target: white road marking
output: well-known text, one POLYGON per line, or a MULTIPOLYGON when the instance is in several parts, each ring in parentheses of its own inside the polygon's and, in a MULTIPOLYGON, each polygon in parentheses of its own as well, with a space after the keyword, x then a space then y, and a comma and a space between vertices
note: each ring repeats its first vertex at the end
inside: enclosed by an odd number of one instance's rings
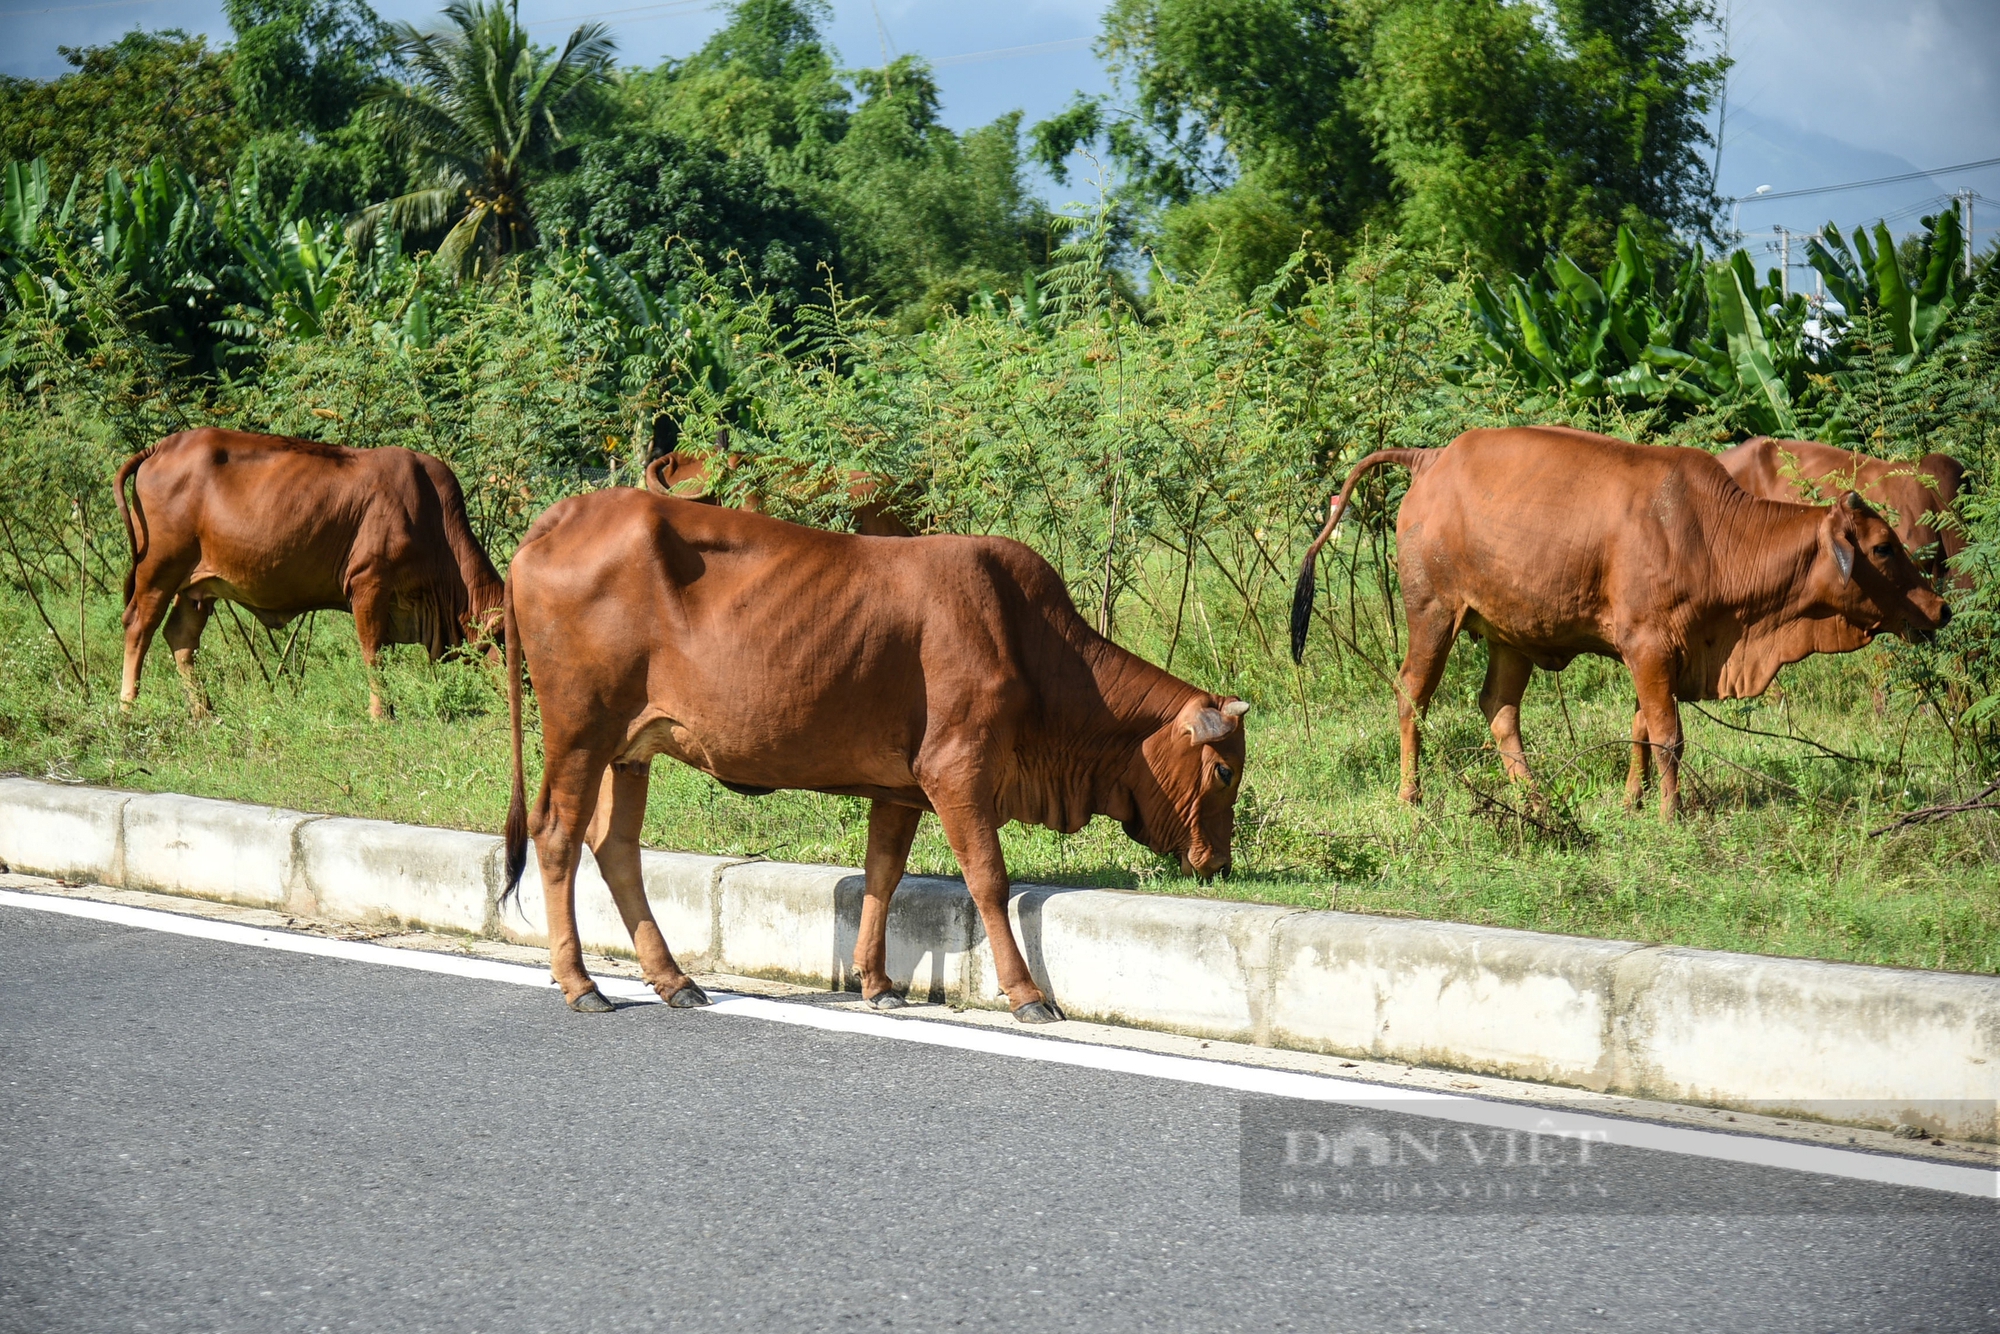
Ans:
MULTIPOLYGON (((1245 1066, 919 1019, 900 1018, 716 992, 710 1013, 1214 1087, 1247 1093, 1359 1107, 1468 1124, 1898 1186, 2000 1200, 2000 1172, 1980 1168, 1513 1104, 1425 1090, 1400 1089, 1326 1076, 1245 1066)), ((263 929, 90 900, 45 896, 0 888, 2 905, 233 944, 537 988, 551 988, 549 975, 539 968, 263 929)), ((659 1004, 650 987, 635 979, 600 977, 596 984, 609 998, 659 1004)))

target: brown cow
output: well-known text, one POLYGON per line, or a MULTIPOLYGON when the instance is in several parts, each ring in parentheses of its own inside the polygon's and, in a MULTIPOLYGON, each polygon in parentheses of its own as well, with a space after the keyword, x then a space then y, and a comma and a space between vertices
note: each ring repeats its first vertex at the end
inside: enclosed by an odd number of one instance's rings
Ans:
POLYGON ((1817 652, 1847 652, 1867 645, 1876 633, 1928 634, 1949 619, 1949 608, 1929 589, 1894 532, 1852 491, 1831 507, 1758 500, 1737 487, 1712 456, 1700 450, 1636 445, 1566 428, 1530 427, 1467 432, 1442 450, 1391 449, 1370 454, 1354 467, 1305 559, 1293 603, 1292 644, 1300 659, 1311 614, 1316 553, 1336 529, 1359 477, 1380 463, 1407 465, 1413 478, 1397 519, 1398 561, 1410 638, 1399 690, 1403 800, 1418 801, 1418 722, 1439 683, 1453 639, 1461 631, 1486 639, 1490 658, 1479 701, 1510 776, 1531 783, 1519 730, 1519 704, 1535 665, 1557 672, 1582 652, 1617 658, 1632 671, 1638 697, 1627 801, 1636 807, 1654 751, 1661 766, 1661 817, 1672 818, 1678 808, 1679 700, 1755 697, 1784 665, 1817 652))
POLYGON ((113 483, 134 559, 126 580, 124 706, 136 700, 144 655, 161 621, 195 713, 207 711, 192 665, 203 629, 217 599, 237 602, 272 629, 312 610, 352 610, 369 674, 371 716, 386 716, 374 670, 380 646, 397 643, 420 643, 432 657, 491 629, 504 594, 502 581, 470 529, 458 480, 441 459, 400 448, 355 449, 303 440, 201 428, 171 436, 124 461, 113 483), (133 477, 133 504, 128 510, 124 483, 133 477))
MULTIPOLYGON (((744 456, 720 451, 706 457, 674 450, 660 455, 647 464, 643 474, 646 489, 655 494, 711 504, 721 503, 713 491, 712 464, 719 457, 726 472, 739 469, 744 456)), ((888 498, 894 487, 885 479, 869 472, 848 471, 846 493, 855 531, 865 536, 913 537, 914 531, 899 517, 888 498)), ((764 513, 763 497, 753 489, 744 496, 738 508, 755 513, 764 513)), ((832 489, 833 482, 823 482, 812 494, 815 499, 832 489)))
POLYGON ((1963 466, 1949 456, 1932 452, 1913 462, 1881 460, 1850 450, 1808 441, 1782 440, 1759 436, 1724 451, 1716 458, 1741 488, 1765 499, 1817 504, 1850 489, 1871 503, 1894 511, 1894 530, 1935 585, 1970 588, 1970 576, 1950 569, 1948 563, 1967 543, 1958 524, 1940 522, 1950 512, 1963 483, 1963 466))
POLYGON ((1244 701, 1196 689, 1102 638, 1079 617, 1057 572, 1025 545, 999 538, 935 536, 895 540, 827 532, 738 511, 615 487, 561 501, 539 518, 521 545, 507 579, 506 634, 515 780, 506 832, 509 892, 520 878, 531 831, 545 887, 552 972, 573 1009, 609 1009, 585 970, 574 922, 573 879, 583 841, 591 845, 653 987, 677 1007, 707 1003, 676 963, 649 911, 640 878, 639 839, 652 757, 666 754, 752 796, 785 787, 870 799, 864 902, 854 958, 865 998, 884 1009, 902 1004, 884 967, 887 911, 923 810, 937 813, 992 943, 997 977, 1022 1023, 1063 1018, 1034 982, 1007 922, 1009 879, 997 831, 1012 820, 1075 833, 1097 813, 1122 821, 1129 836, 1203 877, 1226 871, 1244 755, 1244 701), (521 669, 524 658, 540 703, 546 765, 530 822, 522 779, 521 669))

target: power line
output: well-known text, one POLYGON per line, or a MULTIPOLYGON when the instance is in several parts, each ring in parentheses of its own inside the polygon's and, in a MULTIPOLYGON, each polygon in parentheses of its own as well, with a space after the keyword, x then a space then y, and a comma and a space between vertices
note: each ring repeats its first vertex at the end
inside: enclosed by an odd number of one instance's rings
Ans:
POLYGON ((2000 165, 2000 157, 1986 159, 1927 170, 1915 171, 1877 178, 1834 185, 1784 191, 1768 192, 1732 197, 1727 202, 1735 203, 1764 201, 1811 196, 1818 194, 1912 181, 1941 174, 2000 165))
POLYGON ((629 8, 559 16, 524 23, 522 27, 553 26, 606 17, 622 16, 628 19, 636 15, 646 18, 664 17, 709 5, 710 0, 662 0, 658 3, 641 5, 629 8))
POLYGON ((650 17, 664 17, 667 13, 687 10, 707 5, 711 0, 659 0, 659 2, 621 9, 557 16, 523 23, 522 27, 551 26, 591 19, 616 16, 628 16, 649 11, 662 11, 650 17))
POLYGON ((157 0, 98 0, 97 3, 57 6, 39 9, 0 11, 0 18, 35 16, 54 13, 83 11, 155 3, 157 0))
POLYGON ((1094 41, 1094 37, 1079 37, 941 57, 930 62, 934 68, 982 61, 1050 53, 1088 46, 1094 41))

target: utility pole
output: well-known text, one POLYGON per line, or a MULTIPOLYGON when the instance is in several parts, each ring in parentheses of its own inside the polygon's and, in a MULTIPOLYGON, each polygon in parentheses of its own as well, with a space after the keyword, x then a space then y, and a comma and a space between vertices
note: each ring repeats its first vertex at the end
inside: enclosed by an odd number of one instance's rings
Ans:
POLYGON ((1790 242, 1790 232, 1785 226, 1778 226, 1774 228, 1778 235, 1780 243, 1781 265, 1781 297, 1789 298, 1790 242))
POLYGON ((885 89, 893 93, 892 77, 889 71, 892 63, 892 45, 876 0, 871 0, 871 10, 877 30, 885 76, 885 89))
POLYGON ((1969 188, 1959 191, 1958 200, 1962 210, 1963 252, 1963 267, 1965 276, 1969 279, 1973 273, 1974 248, 1973 235, 1973 191, 1969 188))

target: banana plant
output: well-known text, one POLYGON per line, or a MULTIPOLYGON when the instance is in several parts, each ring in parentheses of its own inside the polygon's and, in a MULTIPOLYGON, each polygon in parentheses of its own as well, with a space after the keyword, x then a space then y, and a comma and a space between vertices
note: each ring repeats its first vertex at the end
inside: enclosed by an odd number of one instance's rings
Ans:
MULTIPOLYGON (((252 313, 277 320, 291 336, 316 336, 325 333, 324 318, 339 294, 335 275, 349 255, 347 248, 339 243, 341 230, 331 221, 316 229, 302 219, 281 224, 274 236, 266 233, 253 217, 233 209, 223 216, 224 231, 241 261, 234 267, 262 305, 252 313)), ((217 328, 238 337, 255 331, 253 322, 223 321, 217 328)))
POLYGON ((1486 354, 1531 388, 1556 396, 1645 396, 1668 391, 1676 372, 1661 377, 1643 358, 1649 346, 1684 347, 1699 324, 1701 253, 1692 251, 1671 283, 1655 283, 1653 268, 1629 228, 1620 227, 1614 261, 1595 279, 1562 251, 1551 256, 1539 274, 1509 279, 1504 295, 1483 279, 1474 285, 1474 306, 1486 354))
POLYGON ((1807 260, 1821 275, 1829 292, 1850 318, 1868 309, 1876 313, 1887 325, 1899 373, 1906 373, 1915 362, 1935 350, 1952 317, 1972 289, 1972 281, 1961 274, 1964 240, 1957 212, 1949 211, 1921 220, 1929 232, 1919 273, 1906 276, 1886 224, 1876 223, 1872 245, 1867 231, 1857 228, 1850 244, 1832 222, 1807 243, 1807 260))
POLYGON ((1667 281, 1657 281, 1631 230, 1620 228, 1615 260, 1595 279, 1561 251, 1551 256, 1538 274, 1510 280, 1504 297, 1483 280, 1474 286, 1474 304, 1486 355, 1532 389, 1553 397, 1614 398, 1704 406, 1727 404, 1736 408, 1753 428, 1768 434, 1794 434, 1797 424, 1792 398, 1812 359, 1803 332, 1812 311, 1803 296, 1785 294, 1777 273, 1760 282, 1746 252, 1712 262, 1695 246, 1667 281))
POLYGON ((49 228, 58 233, 67 231, 74 217, 78 180, 73 178, 67 196, 53 208, 46 162, 40 157, 28 162, 10 161, 5 168, 5 200, 0 202, 0 270, 9 276, 33 264, 35 256, 44 245, 49 228))

